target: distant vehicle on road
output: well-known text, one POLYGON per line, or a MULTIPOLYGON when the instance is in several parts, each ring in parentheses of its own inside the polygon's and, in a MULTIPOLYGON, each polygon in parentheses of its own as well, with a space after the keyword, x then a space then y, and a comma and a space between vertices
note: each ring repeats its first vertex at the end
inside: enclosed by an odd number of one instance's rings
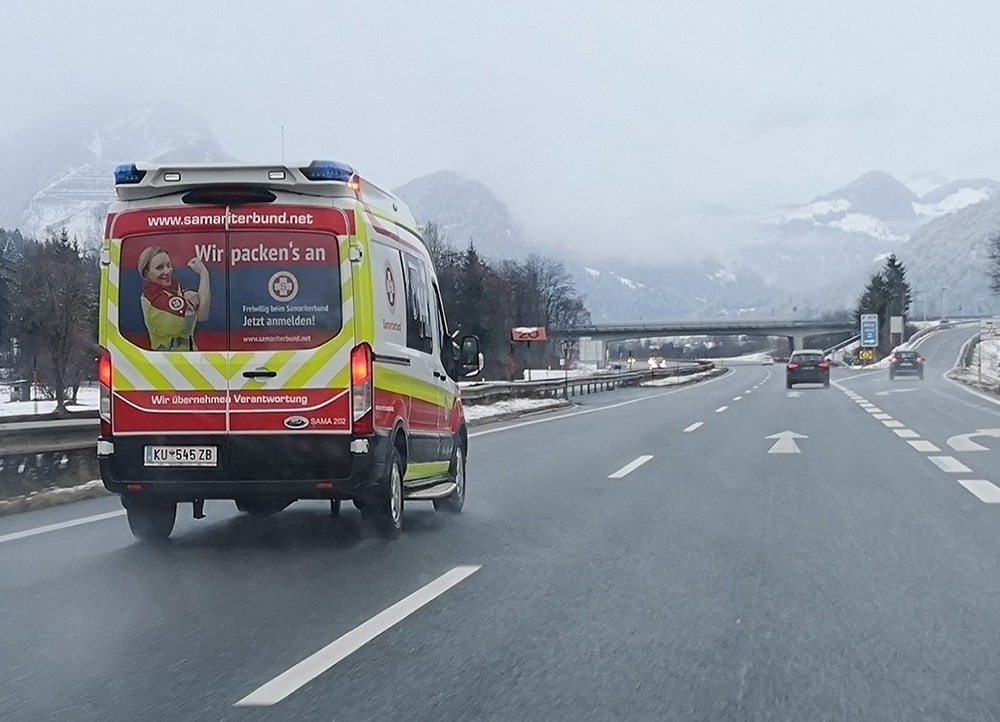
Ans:
POLYGON ((761 365, 774 365, 774 358, 770 355, 766 355, 762 358, 761 365))
POLYGON ((830 363, 825 359, 822 350, 804 349, 792 353, 786 367, 786 388, 791 390, 796 383, 822 383, 824 387, 830 388, 830 363))
POLYGON ((922 380, 923 376, 925 360, 917 351, 907 350, 896 350, 890 359, 889 374, 890 381, 898 375, 916 375, 922 380))

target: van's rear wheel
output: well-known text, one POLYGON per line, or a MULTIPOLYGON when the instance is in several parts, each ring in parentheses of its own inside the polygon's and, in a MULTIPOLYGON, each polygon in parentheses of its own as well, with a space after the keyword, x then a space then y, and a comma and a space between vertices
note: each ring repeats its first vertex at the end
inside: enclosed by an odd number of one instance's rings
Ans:
POLYGON ((168 539, 174 526, 176 517, 176 503, 163 502, 159 503, 145 503, 137 504, 133 502, 126 506, 127 519, 131 532, 135 538, 145 542, 162 542, 168 539))
POLYGON ((378 508, 377 521, 380 530, 385 537, 390 539, 399 536, 402 529, 403 495, 402 485, 403 479, 403 465, 398 449, 392 448, 386 470, 386 476, 383 482, 383 497, 378 508))
POLYGON ((433 500, 434 510, 455 513, 461 512, 464 505, 466 478, 466 467, 464 450, 461 445, 456 444, 451 464, 450 475, 456 484, 456 489, 450 496, 433 500))

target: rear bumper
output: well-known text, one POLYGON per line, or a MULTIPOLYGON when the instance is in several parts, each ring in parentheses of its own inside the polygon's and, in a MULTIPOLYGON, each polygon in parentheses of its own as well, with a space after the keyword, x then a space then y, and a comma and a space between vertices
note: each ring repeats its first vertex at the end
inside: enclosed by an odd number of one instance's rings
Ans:
POLYGON ((923 375, 923 369, 919 367, 906 367, 902 368, 896 367, 891 367, 889 372, 893 375, 923 375))
POLYGON ((384 472, 390 445, 388 435, 368 437, 368 453, 351 452, 351 443, 357 436, 283 435, 197 437, 185 436, 132 436, 101 440, 113 443, 114 453, 99 456, 102 482, 110 492, 126 496, 143 496, 180 501, 199 499, 232 499, 249 496, 272 496, 299 499, 358 498, 375 492, 384 472), (143 463, 143 452, 146 445, 215 445, 218 449, 217 467, 146 467, 143 463))
POLYGON ((810 370, 806 371, 798 371, 786 374, 786 379, 788 383, 828 383, 830 378, 829 371, 819 370, 815 371, 810 370))

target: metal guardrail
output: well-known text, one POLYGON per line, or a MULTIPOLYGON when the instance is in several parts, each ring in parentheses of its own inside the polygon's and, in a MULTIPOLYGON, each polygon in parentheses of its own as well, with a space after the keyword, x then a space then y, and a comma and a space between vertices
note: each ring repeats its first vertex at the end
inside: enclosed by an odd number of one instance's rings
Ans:
POLYGON ((610 390, 621 387, 632 386, 650 380, 675 376, 686 376, 710 370, 716 366, 711 362, 701 362, 676 368, 614 373, 530 382, 487 382, 480 386, 463 387, 461 394, 463 401, 467 404, 487 403, 515 398, 546 397, 570 397, 610 390))

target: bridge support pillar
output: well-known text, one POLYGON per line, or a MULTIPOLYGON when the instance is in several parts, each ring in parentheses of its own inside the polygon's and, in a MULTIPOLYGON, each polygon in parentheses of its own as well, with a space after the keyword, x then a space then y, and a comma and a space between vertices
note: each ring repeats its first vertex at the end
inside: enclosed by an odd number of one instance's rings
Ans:
POLYGON ((580 338, 578 345, 579 361, 588 365, 592 364, 601 370, 607 367, 607 342, 603 339, 580 338))
POLYGON ((789 347, 789 352, 791 352, 805 348, 805 343, 806 339, 805 335, 798 334, 800 335, 793 335, 788 337, 789 347))

